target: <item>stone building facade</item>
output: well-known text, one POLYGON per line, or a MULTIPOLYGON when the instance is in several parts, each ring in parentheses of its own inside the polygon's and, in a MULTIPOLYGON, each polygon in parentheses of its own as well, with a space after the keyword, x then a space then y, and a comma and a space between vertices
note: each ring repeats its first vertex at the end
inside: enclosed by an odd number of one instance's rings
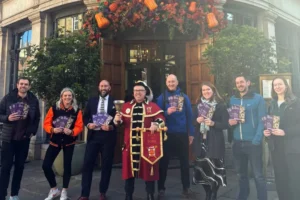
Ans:
MULTIPOLYGON (((82 16, 86 9, 91 8, 97 5, 97 0, 0 0, 0 99, 12 89, 16 86, 16 81, 19 75, 26 66, 28 48, 33 45, 39 45, 43 38, 52 35, 59 28, 63 28, 64 31, 74 31, 80 29, 82 24, 82 16)), ((277 39, 277 52, 278 56, 285 56, 290 60, 291 64, 290 69, 293 75, 293 88, 299 88, 300 80, 300 4, 299 0, 230 0, 225 4, 226 0, 221 0, 220 9, 224 10, 229 23, 250 25, 256 27, 265 33, 266 37, 277 39)), ((41 158, 43 142, 45 139, 45 134, 40 127, 36 137, 32 138, 31 142, 30 155, 30 159, 37 159, 41 158)), ((44 106, 41 101, 41 106, 42 116, 45 116, 44 106)), ((300 95, 299 91, 295 92, 300 95)))

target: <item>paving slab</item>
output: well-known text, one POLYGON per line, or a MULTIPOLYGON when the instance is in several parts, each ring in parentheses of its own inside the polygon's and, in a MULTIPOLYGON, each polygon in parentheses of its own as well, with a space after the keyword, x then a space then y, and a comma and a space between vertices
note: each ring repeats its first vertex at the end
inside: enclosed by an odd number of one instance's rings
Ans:
MULTIPOLYGON (((21 200, 41 200, 45 199, 49 191, 49 185, 47 182, 42 170, 42 161, 32 161, 26 164, 22 183, 19 196, 21 200)), ((181 194, 182 192, 182 187, 180 179, 180 170, 173 166, 168 172, 166 183, 166 200, 185 200, 181 194)), ((113 169, 109 190, 108 189, 107 195, 109 200, 124 200, 125 193, 124 190, 124 182, 121 178, 121 168, 118 166, 113 169)), ((237 177, 233 169, 229 169, 227 172, 227 187, 221 187, 218 193, 218 200, 234 200, 235 198, 238 186, 237 177)), ((77 176, 72 176, 68 193, 71 200, 76 200, 80 196, 81 190, 81 175, 75 175, 77 176)), ((93 174, 93 181, 91 191, 90 200, 99 200, 99 182, 101 177, 101 173, 100 169, 96 169, 93 174)), ((134 200, 142 200, 146 199, 145 194, 145 185, 144 181, 137 179, 135 182, 134 200)), ((205 199, 205 193, 203 189, 200 185, 191 185, 191 189, 195 194, 195 199, 200 200, 205 199)), ((256 200, 256 191, 254 181, 251 179, 250 184, 251 192, 248 200, 256 200)), ((269 200, 274 200, 277 196, 275 191, 268 191, 269 200)), ((62 177, 57 177, 58 186, 61 188, 62 184, 62 177)), ((269 187, 273 190, 275 187, 269 187)))

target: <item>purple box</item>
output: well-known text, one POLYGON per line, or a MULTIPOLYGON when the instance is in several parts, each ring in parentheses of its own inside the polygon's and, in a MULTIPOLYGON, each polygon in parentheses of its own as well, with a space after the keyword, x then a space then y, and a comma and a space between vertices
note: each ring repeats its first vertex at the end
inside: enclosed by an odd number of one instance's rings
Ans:
POLYGON ((207 118, 209 112, 211 108, 211 106, 209 104, 205 103, 200 103, 200 105, 199 103, 197 107, 198 111, 198 116, 201 117, 207 118))
POLYGON ((98 127, 105 124, 106 125, 108 125, 111 121, 113 118, 109 115, 106 113, 97 113, 97 114, 92 116, 93 118, 93 123, 95 123, 98 127))
POLYGON ((21 102, 18 102, 9 106, 11 114, 12 113, 16 113, 21 117, 26 118, 29 110, 29 105, 25 103, 21 102))
POLYGON ((231 108, 227 109, 227 110, 229 114, 229 119, 233 119, 241 122, 242 124, 245 120, 245 108, 243 106, 237 105, 233 105, 231 108))
POLYGON ((171 107, 178 107, 178 99, 179 101, 178 95, 174 95, 176 96, 172 96, 168 97, 168 100, 171 107))
POLYGON ((234 108, 231 108, 227 109, 229 114, 229 118, 232 119, 239 120, 239 109, 234 108))
POLYGON ((280 121, 278 116, 268 115, 266 117, 265 115, 262 119, 262 120, 264 124, 264 129, 267 130, 278 129, 279 127, 279 121, 280 121))
POLYGON ((53 121, 53 124, 54 128, 65 128, 65 126, 66 126, 69 119, 67 116, 61 116, 57 118, 53 121))

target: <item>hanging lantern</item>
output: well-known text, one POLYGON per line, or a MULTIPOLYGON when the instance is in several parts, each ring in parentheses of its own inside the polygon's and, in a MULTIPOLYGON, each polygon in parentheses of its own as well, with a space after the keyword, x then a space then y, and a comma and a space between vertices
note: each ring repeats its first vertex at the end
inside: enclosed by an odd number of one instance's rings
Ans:
POLYGON ((104 17, 102 12, 98 13, 95 15, 95 18, 97 22, 98 27, 102 29, 103 28, 105 28, 109 26, 110 22, 107 18, 104 17))
POLYGON ((216 18, 214 13, 208 13, 207 16, 207 20, 208 26, 209 28, 213 28, 217 26, 218 26, 219 23, 218 22, 216 18))
POLYGON ((196 10, 196 3, 197 2, 193 1, 190 3, 189 10, 190 12, 194 13, 196 10))
POLYGON ((144 4, 147 6, 150 11, 153 11, 158 7, 155 1, 156 0, 144 0, 144 4))

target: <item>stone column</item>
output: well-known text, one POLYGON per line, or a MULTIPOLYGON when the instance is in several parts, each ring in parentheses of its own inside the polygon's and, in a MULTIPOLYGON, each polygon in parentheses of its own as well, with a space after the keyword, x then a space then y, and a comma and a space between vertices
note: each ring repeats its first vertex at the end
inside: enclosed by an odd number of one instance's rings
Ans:
POLYGON ((6 67, 5 69, 6 64, 5 60, 6 60, 5 52, 7 52, 6 45, 6 32, 7 32, 6 28, 0 28, 0 62, 0 100, 4 95, 5 97, 5 87, 6 67))
POLYGON ((226 2, 226 0, 220 0, 218 4, 217 3, 216 7, 220 12, 223 12, 223 7, 226 2))
POLYGON ((32 15, 27 18, 31 21, 32 29, 32 45, 40 45, 41 40, 44 38, 45 22, 45 14, 39 12, 37 13, 32 15))
MULTIPOLYGON (((43 130, 43 124, 45 113, 45 104, 42 100, 39 101, 40 105, 40 110, 41 114, 40 123, 38 130, 35 136, 31 138, 29 153, 28 159, 32 160, 41 159, 41 148, 43 143, 46 136, 46 134, 43 130)), ((42 40, 44 37, 46 33, 45 32, 46 27, 45 26, 45 14, 38 12, 28 17, 28 18, 31 22, 32 28, 32 45, 40 45, 42 40)))
POLYGON ((84 4, 86 5, 87 9, 91 9, 98 6, 99 2, 98 4, 97 0, 83 0, 84 4))
MULTIPOLYGON (((276 36, 275 27, 276 20, 278 16, 275 14, 269 11, 267 11, 260 13, 258 16, 258 29, 264 33, 267 38, 276 40, 276 36)), ((276 45, 275 43, 273 47, 276 52, 276 45)), ((274 61, 277 62, 277 58, 275 57, 273 57, 274 61)))
POLYGON ((290 51, 289 51, 291 56, 292 68, 291 73, 292 71, 292 89, 296 96, 299 96, 300 94, 300 68, 299 70, 300 64, 300 57, 299 59, 300 51, 300 46, 299 29, 296 25, 290 24, 289 30, 290 40, 288 40, 288 46, 290 51))
POLYGON ((12 33, 10 28, 8 28, 0 27, 0 98, 1 98, 7 94, 9 90, 10 72, 10 56, 9 52, 11 48, 12 42, 12 33))

